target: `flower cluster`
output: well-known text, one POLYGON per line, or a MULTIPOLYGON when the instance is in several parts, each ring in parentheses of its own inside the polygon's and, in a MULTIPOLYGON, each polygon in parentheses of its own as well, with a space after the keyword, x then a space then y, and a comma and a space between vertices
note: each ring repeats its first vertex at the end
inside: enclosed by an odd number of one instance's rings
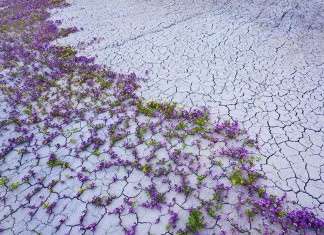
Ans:
POLYGON ((305 209, 295 211, 295 210, 289 211, 291 212, 287 213, 286 218, 288 224, 292 225, 298 229, 312 228, 318 231, 322 228, 324 227, 324 221, 316 217, 314 213, 304 208, 305 209))
POLYGON ((169 222, 167 226, 172 227, 174 230, 176 227, 176 222, 179 220, 178 215, 178 214, 170 210, 169 212, 171 215, 168 221, 169 222))

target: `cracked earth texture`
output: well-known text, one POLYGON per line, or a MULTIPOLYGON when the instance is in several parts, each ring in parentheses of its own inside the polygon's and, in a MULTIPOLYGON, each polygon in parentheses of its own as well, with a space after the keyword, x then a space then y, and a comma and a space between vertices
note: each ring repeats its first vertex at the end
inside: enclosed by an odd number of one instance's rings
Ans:
POLYGON ((95 36, 99 42, 86 47, 84 52, 93 56, 97 55, 96 61, 109 65, 114 71, 133 72, 150 78, 141 90, 144 98, 176 101, 188 107, 199 106, 209 106, 212 114, 239 120, 249 132, 260 136, 260 144, 263 156, 262 169, 270 180, 268 184, 276 190, 286 192, 289 198, 306 207, 314 208, 323 216, 324 206, 324 148, 324 78, 324 4, 322 0, 296 1, 201 1, 170 1, 105 1, 97 0, 91 1, 80 0, 71 2, 72 6, 59 12, 55 17, 69 19, 64 21, 64 25, 83 27, 83 30, 59 42, 81 47, 83 42, 91 42, 95 36), (148 69, 149 75, 144 74, 148 69))
POLYGON ((7 234, 215 234, 270 234, 307 233, 314 234, 323 232, 323 221, 314 217, 323 218, 324 202, 323 187, 323 74, 324 70, 323 3, 316 1, 301 2, 295 1, 242 1, 68 1, 72 6, 50 10, 53 20, 62 19, 64 28, 77 26, 80 30, 58 30, 59 21, 38 25, 24 22, 43 22, 48 16, 39 5, 60 7, 62 0, 47 1, 31 0, 27 4, 22 0, 3 0, 0 10, 6 14, 13 1, 22 9, 8 12, 16 16, 7 21, 6 15, 0 23, 2 45, 1 64, 1 99, 0 232, 7 234), (108 65, 112 71, 102 66, 93 65, 90 58, 76 56, 71 48, 46 44, 56 38, 60 38, 51 44, 71 45, 86 55, 97 55, 96 63, 108 65), (31 6, 35 7, 31 19, 16 22, 31 6), (18 37, 21 24, 27 36, 18 37), (158 99, 178 102, 178 104, 157 102, 158 99), (145 79, 124 72, 133 72, 150 79, 145 79), (260 135, 258 140, 248 136, 241 123, 251 136, 260 135), (205 108, 193 109, 198 106, 208 106, 209 110, 205 108))

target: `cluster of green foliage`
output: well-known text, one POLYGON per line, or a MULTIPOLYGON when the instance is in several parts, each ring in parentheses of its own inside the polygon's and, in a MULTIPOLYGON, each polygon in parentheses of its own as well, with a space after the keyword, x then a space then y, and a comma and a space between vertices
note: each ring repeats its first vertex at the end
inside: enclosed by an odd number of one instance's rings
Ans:
POLYGON ((203 228, 204 228, 204 221, 202 217, 202 212, 200 210, 196 209, 192 209, 189 214, 188 221, 186 223, 186 227, 188 231, 194 233, 198 231, 203 228))
POLYGON ((55 157, 52 157, 52 159, 47 161, 47 165, 52 168, 53 167, 57 166, 61 166, 63 168, 67 168, 69 166, 69 162, 65 162, 60 160, 55 157))
POLYGON ((0 187, 3 186, 5 186, 8 181, 9 181, 7 177, 1 177, 0 180, 0 187))

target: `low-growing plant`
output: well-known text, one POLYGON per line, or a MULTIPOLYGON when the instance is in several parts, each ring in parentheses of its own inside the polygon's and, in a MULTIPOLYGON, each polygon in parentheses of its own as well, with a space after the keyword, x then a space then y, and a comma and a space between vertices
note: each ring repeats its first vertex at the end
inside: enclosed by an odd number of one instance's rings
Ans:
POLYGON ((0 177, 0 187, 3 186, 7 185, 6 184, 9 180, 7 177, 0 177))
POLYGON ((202 212, 200 210, 196 209, 192 209, 189 213, 189 215, 188 219, 186 223, 186 227, 188 231, 194 233, 198 231, 203 228, 204 228, 204 221, 202 217, 202 212))

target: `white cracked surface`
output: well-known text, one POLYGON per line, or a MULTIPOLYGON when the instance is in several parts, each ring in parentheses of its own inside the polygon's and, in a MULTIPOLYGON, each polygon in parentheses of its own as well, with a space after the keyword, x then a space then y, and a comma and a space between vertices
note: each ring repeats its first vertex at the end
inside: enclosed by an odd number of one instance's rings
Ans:
POLYGON ((63 39, 59 43, 68 44, 83 50, 82 53, 97 57, 95 61, 108 65, 115 71, 132 72, 150 79, 141 89, 142 95, 148 99, 160 99, 180 102, 187 106, 210 106, 212 113, 239 120, 249 132, 260 136, 261 154, 265 156, 262 166, 275 191, 285 191, 288 195, 288 199, 297 201, 300 205, 315 209, 319 215, 323 216, 324 206, 324 110, 324 3, 320 0, 298 1, 234 1, 176 1, 172 0, 154 1, 123 0, 113 1, 91 0, 73 0, 68 8, 56 10, 53 18, 64 19, 63 26, 76 26, 84 29, 63 39))

